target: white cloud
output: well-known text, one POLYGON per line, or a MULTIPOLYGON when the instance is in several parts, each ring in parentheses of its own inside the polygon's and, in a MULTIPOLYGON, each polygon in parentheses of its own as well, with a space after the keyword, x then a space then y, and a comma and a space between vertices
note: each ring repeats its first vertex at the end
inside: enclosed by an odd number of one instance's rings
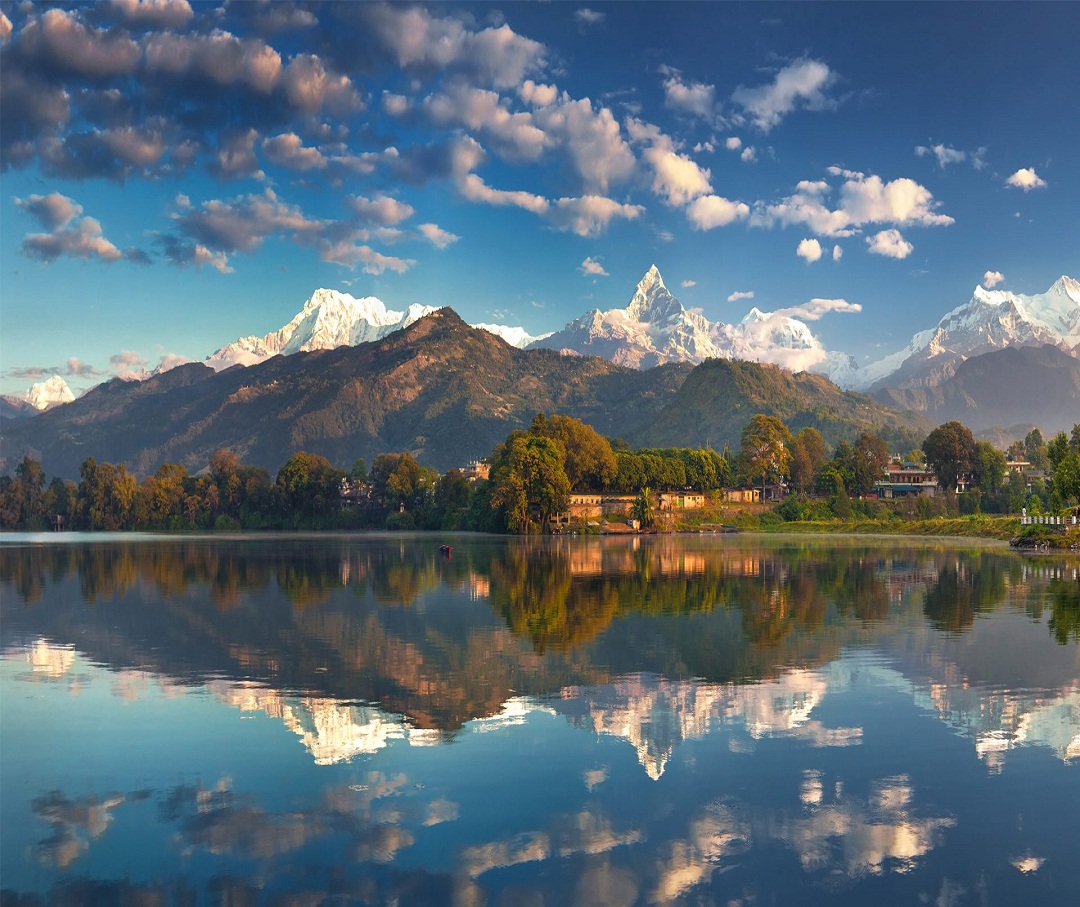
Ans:
POLYGON ((773 314, 796 318, 806 321, 813 321, 820 320, 825 314, 848 313, 858 313, 862 311, 862 306, 858 303, 851 303, 843 299, 813 298, 807 302, 799 305, 776 310, 773 314))
POLYGON ((756 152, 755 148, 751 146, 747 146, 741 151, 740 157, 744 162, 751 163, 756 161, 756 152))
POLYGON ((680 72, 669 67, 661 68, 668 76, 663 83, 665 94, 665 107, 688 112, 703 118, 712 118, 715 110, 715 86, 698 82, 685 83, 680 72))
POLYGON ((586 257, 578 268, 585 276, 601 276, 606 277, 610 275, 599 262, 590 257, 586 257))
POLYGON ((1006 179, 1006 185, 1022 189, 1023 191, 1027 192, 1033 189, 1046 187, 1047 183, 1035 173, 1034 168, 1021 168, 1006 179))
POLYGON ((194 14, 188 0, 111 0, 111 6, 129 21, 163 27, 178 28, 184 25, 194 14))
POLYGON ((738 137, 732 136, 725 139, 725 149, 732 151, 738 151, 742 146, 742 140, 738 137))
POLYGON ((609 198, 596 195, 587 195, 577 198, 559 198, 550 212, 550 218, 560 230, 569 230, 582 237, 594 237, 605 231, 611 221, 615 219, 633 220, 640 216, 645 210, 642 206, 619 203, 609 198))
POLYGON ((1005 280, 1004 275, 998 271, 987 270, 983 276, 983 283, 986 288, 992 288, 1005 280))
POLYGON ((385 112, 392 116, 397 117, 402 116, 408 112, 411 106, 411 102, 409 98, 405 96, 387 91, 384 91, 382 97, 382 105, 385 112))
POLYGON ((111 242, 103 236, 101 225, 94 217, 82 217, 83 207, 56 191, 46 196, 32 195, 26 199, 14 198, 15 205, 26 210, 38 220, 47 232, 27 235, 21 245, 23 254, 49 264, 62 256, 78 257, 85 261, 94 258, 111 263, 123 259, 123 253, 111 242))
POLYGON ((361 196, 354 196, 346 199, 346 206, 364 221, 388 226, 394 226, 411 217, 415 212, 413 206, 384 195, 371 199, 361 196))
POLYGON ((381 4, 365 8, 375 36, 395 55, 399 65, 409 68, 446 70, 464 72, 498 88, 511 88, 521 84, 528 74, 539 71, 546 65, 547 51, 543 44, 516 34, 508 25, 471 32, 458 18, 437 16, 421 8, 381 4))
POLYGON ((294 133, 285 133, 274 137, 265 139, 262 143, 263 152, 271 162, 289 169, 305 172, 314 169, 326 168, 327 161, 318 149, 304 146, 301 138, 294 133))
POLYGON ((913 250, 913 245, 905 240, 897 229, 887 229, 879 232, 873 236, 865 238, 870 252, 876 254, 897 259, 905 259, 913 250))
POLYGON ((735 291, 727 297, 727 302, 736 302, 745 299, 753 299, 755 295, 753 291, 735 291))
POLYGON ((795 194, 772 204, 758 203, 751 221, 754 226, 791 225, 804 224, 819 235, 841 237, 855 235, 863 225, 875 223, 913 224, 921 226, 940 226, 954 223, 953 217, 936 212, 939 206, 928 189, 911 179, 901 178, 886 183, 878 176, 829 167, 829 174, 845 176, 845 181, 840 188, 837 208, 831 208, 823 198, 832 190, 825 182, 800 181, 795 194))
POLYGON ((747 112, 755 126, 767 133, 786 116, 800 106, 809 110, 822 110, 836 105, 824 92, 836 81, 836 76, 824 62, 807 59, 799 59, 780 70, 771 83, 751 88, 740 86, 732 93, 732 100, 747 112))
POLYGON ((453 243, 458 241, 460 237, 448 231, 444 230, 433 223, 424 223, 417 226, 420 233, 430 242, 439 249, 444 249, 453 243))
POLYGON ((723 197, 715 195, 704 195, 693 201, 687 209, 687 218, 696 229, 707 230, 728 225, 734 221, 745 219, 750 215, 749 206, 742 202, 729 200, 723 197))
POLYGON ((537 107, 545 107, 555 103, 559 96, 558 88, 554 85, 539 84, 531 80, 526 80, 518 90, 519 95, 524 101, 537 107))
POLYGON ((843 251, 840 245, 836 244, 833 248, 832 253, 833 262, 838 261, 842 258, 843 251))
POLYGON ((967 157, 966 152, 941 144, 937 144, 929 146, 916 146, 915 151, 916 155, 921 157, 931 154, 936 158, 939 167, 943 169, 949 164, 963 162, 967 157))
POLYGON ((494 142, 497 150, 514 159, 536 160, 551 142, 545 131, 537 126, 532 112, 512 112, 497 92, 469 86, 459 82, 452 85, 443 93, 430 95, 422 100, 421 108, 431 121, 441 126, 462 125, 471 130, 482 132, 494 142))
POLYGON ((818 261, 822 256, 822 248, 820 243, 817 239, 809 238, 805 238, 798 244, 796 253, 799 257, 804 258, 808 264, 818 261))
POLYGON ((519 207, 537 214, 546 214, 550 206, 549 202, 541 196, 518 190, 509 191, 492 188, 477 174, 469 173, 458 182, 459 191, 467 200, 500 207, 519 207))
POLYGON ((710 171, 701 167, 685 155, 679 154, 675 149, 673 141, 655 126, 631 118, 627 120, 627 131, 633 141, 651 144, 643 153, 644 158, 653 170, 654 176, 652 191, 670 206, 684 206, 694 199, 711 191, 710 171))
POLYGON ((575 20, 583 25, 591 25, 603 22, 606 18, 606 13, 596 11, 585 7, 575 11, 574 16, 575 20))
POLYGON ((680 286, 683 288, 689 289, 697 285, 696 281, 689 279, 681 281, 680 286))

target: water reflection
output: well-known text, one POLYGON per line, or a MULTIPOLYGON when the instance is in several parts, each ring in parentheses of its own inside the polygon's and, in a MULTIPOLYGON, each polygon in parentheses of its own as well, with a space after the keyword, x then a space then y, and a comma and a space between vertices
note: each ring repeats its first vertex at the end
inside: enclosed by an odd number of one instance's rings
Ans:
POLYGON ((456 540, 453 560, 442 559, 430 539, 362 536, 0 546, 0 680, 4 685, 4 825, 23 845, 3 849, 5 883, 55 903, 382 903, 663 903, 686 900, 757 903, 795 892, 802 903, 872 900, 876 878, 912 878, 908 901, 963 900, 992 881, 990 902, 1050 902, 1080 875, 1061 866, 1069 815, 1080 806, 1080 563, 1036 560, 976 547, 714 539, 456 540), (79 751, 38 760, 34 697, 47 704, 50 723, 88 739, 100 762, 79 766, 79 751), (170 887, 149 870, 124 878, 124 852, 141 833, 149 867, 182 863, 193 887, 170 887), (979 868, 942 859, 978 831, 994 838, 979 868), (163 734, 158 760, 121 769, 123 751, 147 746, 163 734))

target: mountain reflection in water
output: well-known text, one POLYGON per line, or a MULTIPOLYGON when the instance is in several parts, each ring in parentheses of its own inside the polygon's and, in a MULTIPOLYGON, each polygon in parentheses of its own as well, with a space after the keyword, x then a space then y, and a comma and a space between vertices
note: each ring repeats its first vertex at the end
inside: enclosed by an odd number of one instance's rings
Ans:
POLYGON ((160 878, 180 858, 207 903, 517 902, 659 903, 682 899, 752 903, 786 891, 806 903, 881 897, 872 880, 890 878, 912 897, 963 903, 981 883, 994 903, 1049 903, 1080 875, 1054 858, 1067 845, 1061 829, 1080 804, 1080 562, 1026 559, 998 548, 950 544, 670 536, 541 540, 457 537, 449 560, 431 536, 362 536, 56 541, 7 537, 0 547, 5 898, 36 893, 55 902, 189 902, 160 878), (96 758, 83 766, 77 752, 42 760, 33 734, 35 696, 67 715, 96 758), (160 761, 129 767, 115 747, 153 750, 160 761), (994 826, 996 847, 974 856, 970 841, 994 826), (140 860, 112 853, 141 833, 140 860), (312 871, 332 879, 308 891, 312 871), (241 758, 257 743, 260 767, 241 758))

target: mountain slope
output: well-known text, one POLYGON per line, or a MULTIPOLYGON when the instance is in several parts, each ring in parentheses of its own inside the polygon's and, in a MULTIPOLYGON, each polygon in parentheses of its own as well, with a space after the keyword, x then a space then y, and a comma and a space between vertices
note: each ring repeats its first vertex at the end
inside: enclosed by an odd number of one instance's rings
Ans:
POLYGON ((2 436, 3 467, 10 468, 25 451, 41 460, 47 474, 75 478, 85 457, 124 464, 141 477, 169 462, 183 463, 191 472, 203 468, 216 448, 235 450, 242 461, 276 471, 297 449, 320 453, 341 467, 385 451, 410 450, 423 462, 442 470, 488 454, 514 428, 527 426, 537 411, 569 413, 590 423, 603 433, 619 435, 650 421, 683 381, 691 366, 678 364, 642 373, 596 358, 565 357, 549 350, 520 351, 489 333, 468 327, 451 309, 439 310, 377 342, 277 357, 246 368, 232 368, 217 372, 202 364, 188 364, 138 383, 113 381, 92 390, 73 404, 12 425, 2 436))
POLYGON ((1080 282, 1063 275, 1044 294, 1028 295, 976 288, 970 300, 946 314, 934 328, 916 333, 905 348, 861 369, 855 379, 855 386, 864 389, 899 388, 903 389, 932 388, 952 376, 961 362, 970 357, 1009 347, 1051 344, 1073 351, 1080 349, 1080 282))
POLYGON ((649 426, 630 437, 633 442, 660 445, 711 445, 718 449, 725 444, 737 451, 743 426, 757 413, 779 417, 794 433, 806 426, 816 427, 831 446, 845 438, 851 440, 864 430, 880 434, 894 447, 907 445, 906 450, 920 442, 934 425, 924 417, 892 409, 865 395, 844 391, 822 376, 805 373, 794 374, 782 368, 732 360, 711 360, 696 367, 673 398, 649 426))
POLYGON ((937 423, 957 419, 975 430, 1024 423, 1036 423, 1046 435, 1069 428, 1080 420, 1080 359, 1053 345, 1010 347, 969 358, 958 365, 954 374, 933 388, 895 388, 879 392, 876 396, 886 404, 923 410, 937 423))
MULTIPOLYGON (((217 371, 235 365, 253 365, 275 356, 352 346, 375 341, 401 330, 438 309, 432 306, 413 304, 404 312, 389 310, 378 297, 358 298, 326 288, 316 290, 295 317, 279 330, 261 337, 251 336, 238 339, 213 353, 204 361, 217 371)), ((481 328, 520 348, 537 339, 518 327, 487 324, 478 324, 481 328)))

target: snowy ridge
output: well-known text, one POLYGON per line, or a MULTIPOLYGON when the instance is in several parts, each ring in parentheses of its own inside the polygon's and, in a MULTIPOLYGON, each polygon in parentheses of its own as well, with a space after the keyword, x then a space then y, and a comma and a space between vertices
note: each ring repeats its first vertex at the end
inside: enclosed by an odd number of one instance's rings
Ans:
MULTIPOLYGON (((405 312, 391 310, 377 297, 356 298, 348 294, 324 288, 316 290, 297 315, 281 329, 261 337, 243 337, 211 354, 204 362, 218 371, 235 365, 253 365, 275 356, 361 344, 378 340, 396 331, 404 329, 421 318, 436 311, 438 307, 412 303, 405 312)), ((498 336, 511 345, 522 348, 541 338, 530 335, 522 328, 487 324, 479 324, 474 326, 498 336)))
POLYGON ((25 397, 25 401, 39 411, 44 411, 53 407, 72 402, 76 399, 74 394, 64 379, 60 375, 55 375, 43 382, 36 383, 30 388, 25 397))
POLYGON ((626 366, 648 368, 667 362, 683 361, 699 363, 708 358, 737 358, 778 364, 795 371, 812 370, 828 375, 848 376, 854 366, 849 357, 827 351, 804 322, 779 312, 764 312, 754 307, 736 324, 714 323, 697 313, 687 311, 667 289, 658 269, 653 265, 638 284, 627 306, 622 309, 594 310, 567 324, 565 328, 532 345, 585 355, 598 355, 626 366))
POLYGON ((1080 349, 1080 281, 1062 275, 1045 293, 1032 295, 976 287, 970 300, 947 313, 934 328, 916 333, 905 348, 860 369, 853 385, 862 389, 890 385, 913 387, 935 385, 955 373, 956 366, 967 358, 1011 346, 1053 344, 1071 352, 1080 349))

